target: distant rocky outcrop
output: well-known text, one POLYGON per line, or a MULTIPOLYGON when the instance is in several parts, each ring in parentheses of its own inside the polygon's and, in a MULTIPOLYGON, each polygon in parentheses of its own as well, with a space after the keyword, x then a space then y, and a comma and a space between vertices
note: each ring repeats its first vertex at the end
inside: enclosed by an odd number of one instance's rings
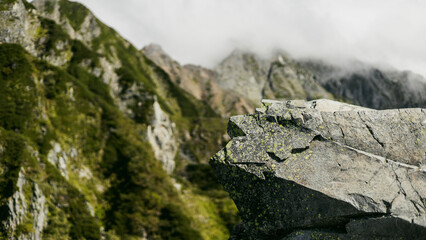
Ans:
POLYGON ((381 68, 355 61, 344 66, 335 65, 316 60, 300 61, 300 65, 315 76, 315 81, 336 97, 355 104, 376 109, 386 109, 416 107, 426 107, 426 79, 421 75, 408 71, 399 71, 389 68, 381 68))
POLYGON ((241 96, 232 89, 224 89, 219 83, 218 75, 215 71, 199 66, 189 64, 181 66, 178 62, 174 60, 158 45, 154 44, 150 44, 142 49, 142 52, 157 65, 161 67, 169 75, 171 80, 178 86, 184 89, 197 99, 202 101, 209 105, 222 116, 228 117, 233 114, 244 114, 252 111, 254 108, 253 104, 247 99, 247 96, 241 96))
POLYGON ((172 173, 175 167, 175 163, 174 159, 178 148, 178 143, 176 135, 176 127, 175 123, 171 122, 169 117, 161 108, 156 99, 153 107, 154 111, 153 118, 151 121, 152 125, 149 125, 147 131, 147 137, 152 147, 155 154, 156 159, 160 161, 163 167, 169 175, 172 173))
POLYGON ((236 225, 231 239, 422 239, 426 234, 426 109, 415 108, 378 111, 328 100, 302 101, 280 101, 263 100, 263 106, 250 115, 231 117, 228 126, 228 133, 232 139, 227 145, 210 160, 218 178, 238 207, 242 220, 240 224, 236 225))
POLYGON ((235 50, 218 65, 214 68, 219 77, 219 83, 223 88, 232 90, 247 98, 257 105, 262 98, 279 99, 310 99, 322 98, 333 99, 332 94, 328 93, 324 88, 314 81, 314 75, 305 68, 301 67, 285 53, 277 52, 272 56, 268 58, 263 58, 251 52, 239 50, 235 50))
POLYGON ((202 100, 210 105, 223 116, 246 113, 260 102, 262 98, 283 100, 296 99, 304 99, 309 100, 322 98, 329 99, 336 99, 358 105, 375 109, 384 109, 418 107, 426 107, 426 79, 422 76, 409 71, 400 71, 387 67, 380 67, 357 61, 346 61, 338 64, 316 59, 298 60, 293 58, 283 51, 277 51, 269 57, 261 56, 253 52, 237 49, 211 70, 200 66, 190 65, 181 66, 178 62, 174 60, 157 45, 152 44, 143 48, 142 52, 169 74, 172 81, 190 93, 198 99, 202 100))

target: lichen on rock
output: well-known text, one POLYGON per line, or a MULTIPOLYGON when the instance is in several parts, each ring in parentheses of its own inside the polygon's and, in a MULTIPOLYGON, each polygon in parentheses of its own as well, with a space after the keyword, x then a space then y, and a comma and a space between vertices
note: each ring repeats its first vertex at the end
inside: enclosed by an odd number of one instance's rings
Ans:
POLYGON ((418 239, 426 235, 426 170, 424 166, 424 158, 426 150, 426 137, 424 133, 426 126, 426 113, 424 109, 406 109, 378 111, 328 100, 300 101, 279 101, 263 100, 263 106, 250 115, 231 117, 228 128, 231 141, 209 161, 220 181, 236 204, 243 221, 235 227, 231 239, 318 239, 313 236, 328 236, 332 239, 367 239, 372 238, 387 239, 391 238, 418 239))

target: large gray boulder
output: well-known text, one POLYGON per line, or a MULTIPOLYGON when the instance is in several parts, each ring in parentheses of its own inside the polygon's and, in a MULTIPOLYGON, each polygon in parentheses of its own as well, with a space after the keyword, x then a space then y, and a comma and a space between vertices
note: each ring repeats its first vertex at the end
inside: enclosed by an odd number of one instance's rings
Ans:
POLYGON ((239 210, 242 220, 234 229, 231 239, 426 239, 426 109, 405 109, 377 111, 327 100, 303 101, 287 101, 283 102, 264 100, 263 106, 251 115, 230 117, 228 133, 232 139, 226 146, 212 158, 210 162, 222 184, 229 193, 239 210))

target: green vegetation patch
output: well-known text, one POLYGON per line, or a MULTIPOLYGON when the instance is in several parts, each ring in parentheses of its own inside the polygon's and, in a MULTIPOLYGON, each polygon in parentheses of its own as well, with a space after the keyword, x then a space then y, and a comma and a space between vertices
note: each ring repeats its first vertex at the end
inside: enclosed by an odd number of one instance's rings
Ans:
POLYGON ((35 10, 36 9, 32 3, 30 3, 26 0, 22 0, 23 3, 27 11, 28 10, 34 9, 35 10))
POLYGON ((161 234, 161 239, 176 239, 176 240, 180 239, 197 240, 202 238, 199 232, 195 231, 190 225, 191 219, 183 213, 180 206, 176 204, 169 204, 162 208, 161 210, 159 226, 159 230, 161 234))
POLYGON ((216 176, 212 168, 207 164, 190 164, 186 166, 186 171, 188 178, 188 180, 195 186, 204 191, 217 190, 221 190, 223 189, 219 182, 218 181, 216 176))
POLYGON ((94 67, 99 65, 99 54, 91 50, 84 45, 81 41, 77 40, 73 40, 71 50, 73 54, 73 56, 71 60, 71 64, 80 64, 83 60, 90 61, 90 66, 88 67, 94 67))
MULTIPOLYGON (((61 208, 65 213, 67 220, 70 224, 69 235, 70 239, 84 239, 91 240, 100 239, 100 227, 97 219, 91 216, 88 210, 85 197, 74 187, 68 183, 54 166, 47 162, 45 162, 47 178, 46 180, 49 185, 54 187, 53 199, 51 199, 55 206, 62 206, 61 208)), ((44 231, 48 238, 56 232, 55 227, 59 224, 51 220, 48 223, 48 225, 44 231)), ((56 214, 54 209, 51 205, 50 209, 56 214)))
MULTIPOLYGON (((100 226, 105 226, 107 234, 117 236, 123 239, 135 239, 145 231, 151 239, 202 239, 209 235, 209 231, 216 232, 211 236, 225 236, 233 225, 239 221, 235 206, 217 182, 212 171, 205 163, 212 154, 222 147, 226 123, 208 106, 174 84, 165 72, 146 58, 133 46, 125 41, 113 30, 98 22, 102 30, 101 36, 94 40, 90 47, 77 40, 71 40, 64 30, 53 21, 39 17, 41 24, 38 34, 39 40, 36 44, 44 56, 52 57, 52 52, 58 54, 73 54, 64 68, 53 67, 42 60, 35 60, 18 45, 8 44, 0 45, 0 165, 4 170, 0 178, 0 195, 4 200, 16 191, 16 182, 21 168, 27 180, 37 182, 46 198, 49 211, 48 224, 43 233, 43 239, 100 239, 100 226), (184 193, 177 192, 170 178, 156 159, 150 145, 144 138, 153 113, 153 105, 155 98, 176 124, 180 134, 189 133, 192 140, 183 146, 200 163, 181 168, 187 175, 186 187, 194 194, 185 199, 184 193), (110 94, 110 87, 90 71, 101 67, 99 57, 119 60, 121 67, 117 71, 121 92, 118 97, 124 99, 134 114, 129 119, 119 110, 110 94), (60 143, 65 155, 71 147, 78 149, 78 157, 68 157, 69 180, 65 179, 55 167, 46 160, 54 142, 60 143), (80 166, 87 167, 92 175, 89 180, 78 177, 80 166), (28 149, 31 145, 39 153, 29 157, 28 149), (87 206, 89 200, 95 211, 95 216, 91 216, 87 206), (66 50, 57 48, 58 41, 66 44, 66 50), (202 209, 203 215, 199 215, 192 209, 202 209), (213 219, 206 224, 204 219, 213 219), (194 202, 189 199, 195 195, 194 202)), ((77 31, 87 15, 87 9, 76 3, 60 0, 60 11, 77 31)), ((29 233, 31 226, 25 222, 18 230, 22 233, 29 233)), ((56 1, 45 1, 50 6, 52 11, 56 1)), ((24 2, 29 10, 30 5, 24 2)))
POLYGON ((88 15, 89 11, 85 6, 79 3, 66 0, 60 0, 59 3, 60 7, 60 11, 69 21, 72 27, 77 31, 79 30, 87 15, 88 15))
POLYGON ((52 50, 56 52, 57 52, 56 46, 57 42, 62 41, 67 41, 70 39, 67 33, 58 25, 52 20, 40 17, 39 17, 41 24, 41 26, 47 39, 41 38, 44 42, 37 44, 38 48, 44 52, 45 53, 49 53, 51 49, 52 50))
POLYGON ((21 130, 26 127, 27 122, 31 120, 32 111, 37 102, 35 84, 32 76, 33 68, 30 62, 29 57, 21 46, 14 44, 1 44, 0 47, 0 126, 6 129, 17 130, 21 130))
POLYGON ((12 3, 14 3, 18 1, 16 0, 2 0, 0 3, 0 11, 4 11, 8 10, 12 3))
POLYGON ((17 187, 16 185, 21 167, 28 156, 25 150, 26 148, 26 144, 23 138, 18 134, 11 131, 0 128, 0 165, 2 170, 2 174, 0 176, 0 199, 1 203, 9 197, 13 195, 13 193, 17 191, 17 187))
POLYGON ((156 161, 152 151, 148 143, 141 142, 138 144, 130 140, 123 130, 119 130, 115 133, 112 133, 107 142, 103 159, 102 168, 106 177, 112 180, 110 188, 105 193, 105 197, 109 203, 109 208, 106 212, 105 222, 107 229, 113 229, 120 236, 125 239, 130 236, 135 235, 139 235, 141 231, 145 231, 155 239, 200 239, 196 231, 190 227, 190 220, 182 211, 180 200, 179 200, 167 175, 162 168, 160 163, 156 161))

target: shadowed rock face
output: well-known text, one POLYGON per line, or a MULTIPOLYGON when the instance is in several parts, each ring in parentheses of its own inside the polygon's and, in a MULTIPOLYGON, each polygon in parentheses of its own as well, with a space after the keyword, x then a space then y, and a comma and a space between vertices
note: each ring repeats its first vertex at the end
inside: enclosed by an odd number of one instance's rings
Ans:
POLYGON ((327 100, 283 102, 264 100, 263 106, 250 115, 230 117, 228 132, 232 140, 219 152, 210 161, 221 183, 230 194, 240 212, 243 221, 234 228, 232 239, 394 239, 419 239, 426 235, 426 109, 405 109, 378 111, 327 100))
POLYGON ((332 93, 335 97, 345 99, 351 103, 377 109, 386 109, 416 107, 426 107, 426 81, 424 77, 415 73, 408 71, 400 71, 372 66, 367 64, 355 61, 350 64, 351 68, 329 64, 316 60, 309 60, 300 62, 301 67, 305 69, 315 76, 315 82, 319 84, 330 93, 332 93))

